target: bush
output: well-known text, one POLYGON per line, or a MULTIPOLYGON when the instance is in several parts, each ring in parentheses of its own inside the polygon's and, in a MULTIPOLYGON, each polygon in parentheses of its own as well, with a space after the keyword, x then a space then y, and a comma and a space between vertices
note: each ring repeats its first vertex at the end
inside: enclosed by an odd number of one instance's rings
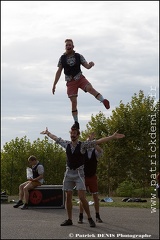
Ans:
POLYGON ((137 184, 131 181, 126 180, 119 184, 119 185, 116 191, 116 195, 120 197, 139 197, 139 198, 143 197, 147 198, 151 197, 151 193, 155 192, 153 191, 153 187, 149 187, 145 188, 140 187, 139 183, 137 183, 137 184))
POLYGON ((134 190, 134 197, 139 197, 150 198, 151 197, 151 193, 154 193, 153 187, 149 187, 147 188, 143 189, 145 188, 138 188, 134 190))
POLYGON ((116 191, 117 196, 122 197, 126 197, 130 196, 128 197, 133 197, 134 187, 134 183, 126 180, 121 183, 119 185, 116 191))

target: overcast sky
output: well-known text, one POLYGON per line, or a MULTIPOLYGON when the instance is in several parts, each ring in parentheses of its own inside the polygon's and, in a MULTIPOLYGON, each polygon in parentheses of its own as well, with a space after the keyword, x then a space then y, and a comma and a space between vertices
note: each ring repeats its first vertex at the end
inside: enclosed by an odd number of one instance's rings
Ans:
POLYGON ((1 64, 1 130, 1 147, 6 143, 17 137, 21 138, 25 136, 32 142, 38 138, 44 139, 44 135, 39 134, 47 126, 52 133, 65 139, 70 139, 69 132, 71 126, 74 122, 71 113, 71 104, 66 92, 66 87, 63 72, 57 85, 55 95, 52 94, 52 87, 56 71, 59 58, 65 51, 65 46, 64 42, 66 38, 70 38, 74 40, 75 51, 81 53, 88 62, 93 61, 96 65, 89 70, 82 67, 82 72, 92 84, 94 88, 110 101, 111 108, 107 111, 102 104, 89 94, 79 90, 78 105, 80 127, 83 132, 86 128, 86 125, 93 115, 103 112, 107 118, 111 116, 113 110, 119 106, 120 100, 125 104, 131 101, 132 96, 142 90, 146 96, 150 95, 150 91, 151 87, 156 89, 156 98, 159 99, 158 60, 159 31, 158 27, 159 19, 159 1, 63 1, 59 2, 55 1, 1 1, 1 47, 2 51, 1 64))

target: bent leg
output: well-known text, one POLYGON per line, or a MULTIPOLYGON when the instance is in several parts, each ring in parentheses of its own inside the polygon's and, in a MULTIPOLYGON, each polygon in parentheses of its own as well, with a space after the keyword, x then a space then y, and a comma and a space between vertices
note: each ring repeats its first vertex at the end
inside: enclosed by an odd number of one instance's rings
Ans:
POLYGON ((85 91, 88 92, 95 97, 96 97, 96 95, 100 94, 94 89, 90 83, 88 83, 85 88, 85 91))
POLYGON ((109 109, 110 108, 110 104, 108 100, 103 98, 103 96, 94 89, 91 84, 87 84, 85 90, 85 91, 90 93, 92 95, 98 100, 101 102, 103 102, 104 105, 106 109, 109 109))
POLYGON ((23 200, 24 196, 24 187, 28 184, 28 180, 27 182, 25 182, 21 184, 20 183, 19 190, 19 200, 23 200))
POLYGON ((34 186, 30 180, 24 187, 23 189, 24 195, 24 201, 27 205, 28 204, 29 196, 29 190, 33 189, 34 187, 34 186))

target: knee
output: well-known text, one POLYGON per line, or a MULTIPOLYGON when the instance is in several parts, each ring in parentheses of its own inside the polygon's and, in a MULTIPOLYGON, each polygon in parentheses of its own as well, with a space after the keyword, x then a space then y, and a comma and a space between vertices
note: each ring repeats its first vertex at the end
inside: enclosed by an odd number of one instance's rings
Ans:
POLYGON ((70 97, 70 101, 73 103, 76 103, 77 101, 77 97, 73 96, 75 97, 70 97))
POLYGON ((84 199, 86 199, 86 198, 85 194, 81 193, 78 195, 81 202, 82 201, 83 203, 84 199))
POLYGON ((93 196, 94 201, 99 201, 98 196, 97 194, 93 194, 92 196, 93 196))
POLYGON ((19 185, 19 190, 23 190, 23 185, 21 185, 23 184, 19 185))
POLYGON ((73 106, 75 106, 76 108, 77 104, 77 98, 70 98, 72 105, 73 106))
POLYGON ((29 190, 27 186, 26 185, 23 189, 24 192, 28 192, 29 190))
POLYGON ((66 192, 66 196, 67 200, 72 200, 72 192, 66 192))
POLYGON ((93 88, 91 84, 88 84, 85 89, 85 91, 90 93, 91 91, 92 93, 93 88))
POLYGON ((84 196, 79 196, 80 201, 83 202, 85 198, 84 196))

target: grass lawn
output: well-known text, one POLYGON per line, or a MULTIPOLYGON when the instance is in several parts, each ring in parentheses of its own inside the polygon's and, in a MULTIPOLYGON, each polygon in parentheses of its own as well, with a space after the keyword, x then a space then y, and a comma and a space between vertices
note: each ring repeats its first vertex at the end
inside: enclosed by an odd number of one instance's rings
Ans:
MULTIPOLYGON (((156 198, 153 200, 150 199, 152 198, 140 198, 143 200, 147 200, 147 202, 124 202, 121 200, 125 197, 109 197, 114 201, 112 202, 101 202, 102 198, 103 199, 107 197, 104 195, 99 195, 99 199, 100 207, 124 207, 141 208, 147 208, 151 209, 151 207, 153 207, 157 209, 159 209, 159 200, 160 199, 156 198)), ((79 200, 77 195, 73 195, 73 204, 74 206, 78 206, 79 205, 78 200, 79 200)), ((8 196, 8 203, 13 203, 12 200, 18 201, 18 196, 8 196)), ((91 201, 93 202, 93 200, 92 196, 88 194, 87 197, 88 202, 91 201)))
MULTIPOLYGON (((151 201, 151 198, 140 198, 143 200, 147 200, 147 202, 124 202, 121 200, 125 197, 109 197, 114 201, 112 202, 101 202, 102 198, 103 199, 107 197, 103 195, 99 195, 99 199, 100 207, 128 207, 145 208, 151 208, 151 206, 156 208, 159 209, 159 199, 157 198, 151 201)), ((78 197, 76 196, 74 196, 73 199, 73 205, 77 205, 78 207, 77 199, 78 201, 78 197)), ((93 200, 92 196, 87 196, 87 198, 88 202, 93 200)))

